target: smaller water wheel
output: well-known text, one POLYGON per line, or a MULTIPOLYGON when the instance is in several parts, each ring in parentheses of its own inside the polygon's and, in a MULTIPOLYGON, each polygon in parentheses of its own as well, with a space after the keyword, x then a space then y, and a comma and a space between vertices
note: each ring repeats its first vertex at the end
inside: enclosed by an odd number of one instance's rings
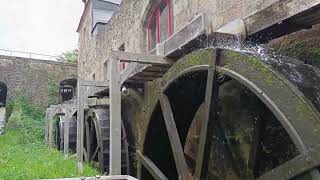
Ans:
MULTIPOLYGON (((58 150, 63 151, 64 149, 64 124, 65 124, 63 119, 62 116, 55 116, 54 119, 54 145, 58 150)), ((69 151, 74 152, 75 152, 76 148, 77 130, 76 114, 75 116, 74 114, 70 120, 69 118, 69 151)))
MULTIPOLYGON (((109 107, 97 107, 89 110, 86 116, 84 124, 84 153, 83 151, 84 160, 93 164, 103 171, 108 173, 109 167, 109 158, 110 130, 109 107)), ((122 171, 121 169, 122 174, 129 174, 130 167, 129 166, 129 160, 128 145, 124 128, 123 123, 122 124, 122 129, 121 136, 122 134, 121 153, 121 163, 122 171)))

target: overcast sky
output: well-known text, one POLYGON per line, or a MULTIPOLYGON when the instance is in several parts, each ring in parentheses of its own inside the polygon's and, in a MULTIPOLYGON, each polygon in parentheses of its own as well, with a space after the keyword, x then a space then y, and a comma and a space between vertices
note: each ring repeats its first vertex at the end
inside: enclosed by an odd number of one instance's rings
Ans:
POLYGON ((42 53, 52 55, 57 55, 65 51, 77 48, 78 36, 76 31, 84 6, 81 0, 1 0, 0 13, 0 49, 6 49, 24 51, 38 53, 42 53))

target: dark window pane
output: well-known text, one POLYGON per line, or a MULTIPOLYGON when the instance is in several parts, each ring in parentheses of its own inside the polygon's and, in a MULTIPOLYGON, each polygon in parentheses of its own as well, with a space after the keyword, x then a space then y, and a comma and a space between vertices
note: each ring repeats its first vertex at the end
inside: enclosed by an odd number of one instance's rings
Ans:
POLYGON ((168 29, 168 10, 167 1, 165 0, 163 0, 161 3, 159 8, 160 12, 160 42, 164 41, 165 40, 169 37, 168 34, 169 36, 168 29))
POLYGON ((149 46, 150 50, 155 48, 157 43, 157 38, 156 23, 156 19, 155 15, 153 15, 150 22, 149 27, 149 44, 150 42, 149 46))

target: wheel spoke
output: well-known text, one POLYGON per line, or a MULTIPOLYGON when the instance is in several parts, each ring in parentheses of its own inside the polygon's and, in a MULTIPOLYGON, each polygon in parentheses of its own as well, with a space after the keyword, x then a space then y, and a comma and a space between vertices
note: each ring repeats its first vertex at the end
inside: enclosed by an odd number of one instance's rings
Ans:
POLYGON ((218 86, 218 84, 216 80, 215 65, 219 63, 218 62, 220 54, 220 50, 216 50, 215 55, 209 63, 209 64, 206 89, 205 98, 204 104, 205 104, 205 117, 203 121, 202 122, 201 127, 200 138, 198 147, 195 174, 195 179, 200 179, 201 177, 206 175, 208 170, 208 165, 209 157, 211 141, 210 137, 212 136, 212 132, 214 123, 213 122, 216 118, 217 114, 215 111, 217 108, 217 100, 219 91, 218 86))
POLYGON ((99 149, 99 146, 97 146, 92 156, 91 157, 90 161, 94 159, 94 158, 97 154, 99 149))
POLYGON ((168 180, 168 179, 154 163, 147 157, 143 155, 138 151, 137 152, 137 157, 142 164, 148 171, 153 177, 154 179, 159 180, 168 180))
POLYGON ((173 114, 170 103, 168 98, 165 94, 161 94, 160 97, 160 103, 165 123, 169 138, 176 166, 179 177, 179 179, 182 178, 187 177, 189 173, 188 172, 188 167, 185 159, 183 150, 179 136, 174 119, 173 114))

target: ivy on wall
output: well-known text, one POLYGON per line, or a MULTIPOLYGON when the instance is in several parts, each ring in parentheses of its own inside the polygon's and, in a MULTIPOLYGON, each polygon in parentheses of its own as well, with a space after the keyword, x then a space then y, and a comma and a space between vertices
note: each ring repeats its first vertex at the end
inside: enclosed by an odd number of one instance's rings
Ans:
POLYGON ((51 105, 55 104, 59 104, 59 84, 58 77, 54 75, 49 75, 48 80, 48 106, 51 105))

